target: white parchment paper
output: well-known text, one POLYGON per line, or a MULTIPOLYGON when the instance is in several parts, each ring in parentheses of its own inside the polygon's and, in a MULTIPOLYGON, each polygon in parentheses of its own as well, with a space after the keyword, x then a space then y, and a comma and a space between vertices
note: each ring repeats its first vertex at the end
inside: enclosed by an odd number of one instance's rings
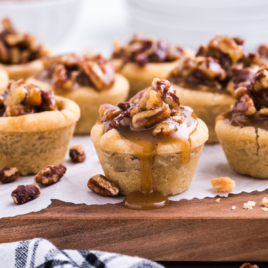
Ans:
MULTIPOLYGON (((99 196, 91 192, 87 187, 87 183, 90 177, 97 174, 103 174, 103 172, 94 148, 89 136, 84 136, 80 137, 74 137, 70 145, 82 143, 86 151, 87 158, 85 162, 80 164, 72 164, 67 153, 64 164, 67 166, 67 171, 64 177, 56 184, 46 187, 41 187, 41 194, 37 199, 22 205, 16 205, 11 198, 11 192, 19 185, 34 184, 34 176, 20 177, 17 181, 7 184, 0 184, 0 218, 14 216, 38 211, 45 208, 51 204, 51 199, 58 199, 67 202, 71 202, 77 204, 83 203, 89 205, 98 204, 117 203, 123 200, 122 196, 114 198, 107 198, 99 196)), ((212 187, 210 181, 212 178, 226 176, 230 177, 235 180, 236 186, 232 193, 251 192, 255 190, 262 191, 268 188, 268 180, 261 180, 239 175, 230 169, 222 149, 220 145, 206 145, 203 150, 192 184, 187 191, 179 195, 171 197, 170 200, 177 201, 181 199, 190 199, 197 198, 201 199, 206 197, 225 196, 229 195, 225 193, 221 194, 215 192, 212 187)))

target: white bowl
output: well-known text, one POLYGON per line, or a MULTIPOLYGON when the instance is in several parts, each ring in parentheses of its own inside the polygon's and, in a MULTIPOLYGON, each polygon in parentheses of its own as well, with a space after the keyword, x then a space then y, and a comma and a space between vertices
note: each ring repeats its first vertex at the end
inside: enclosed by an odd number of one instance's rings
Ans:
POLYGON ((14 1, 10 2, 0 1, 0 19, 7 16, 11 19, 14 24, 14 27, 20 31, 33 34, 46 44, 51 45, 55 45, 61 42, 68 34, 77 16, 79 9, 81 0, 39 0, 37 1, 14 1))

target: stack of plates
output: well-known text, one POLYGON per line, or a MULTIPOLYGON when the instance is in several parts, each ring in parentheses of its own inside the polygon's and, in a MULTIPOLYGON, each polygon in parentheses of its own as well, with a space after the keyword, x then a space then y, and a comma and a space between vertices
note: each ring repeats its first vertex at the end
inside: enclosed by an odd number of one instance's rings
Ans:
POLYGON ((260 43, 268 43, 268 0, 262 0, 186 0, 188 1, 180 0, 127 0, 130 16, 131 25, 134 31, 146 35, 152 35, 165 38, 176 44, 192 47, 196 49, 201 43, 206 43, 216 35, 223 35, 244 37, 246 40, 246 48, 254 51, 260 43))

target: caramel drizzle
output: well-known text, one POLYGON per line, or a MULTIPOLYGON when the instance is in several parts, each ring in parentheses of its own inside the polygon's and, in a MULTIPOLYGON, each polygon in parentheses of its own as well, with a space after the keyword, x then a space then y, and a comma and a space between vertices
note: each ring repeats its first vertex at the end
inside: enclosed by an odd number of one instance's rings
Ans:
POLYGON ((128 141, 131 147, 140 160, 141 176, 141 183, 140 190, 135 191, 126 197, 123 203, 124 206, 128 208, 140 210, 150 210, 164 207, 168 205, 168 198, 158 191, 154 190, 153 184, 152 167, 153 169, 154 158, 157 152, 157 148, 159 144, 181 144, 182 148, 181 161, 185 164, 189 163, 190 159, 191 145, 191 139, 190 137, 196 129, 197 123, 196 117, 190 108, 180 107, 180 111, 184 116, 183 123, 179 124, 170 119, 162 121, 175 124, 178 130, 168 137, 158 136, 154 137, 151 133, 151 129, 140 131, 134 131, 127 127, 119 127, 118 130, 122 137, 123 138, 128 141))

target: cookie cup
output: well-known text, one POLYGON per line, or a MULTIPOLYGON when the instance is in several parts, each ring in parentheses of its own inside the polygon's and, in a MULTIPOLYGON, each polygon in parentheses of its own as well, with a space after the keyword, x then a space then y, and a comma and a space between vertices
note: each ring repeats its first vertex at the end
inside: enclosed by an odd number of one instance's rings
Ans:
POLYGON ((9 79, 8 73, 5 70, 5 69, 0 66, 0 94, 4 93, 6 87, 8 83, 9 79))
POLYGON ((222 113, 230 109, 230 106, 235 103, 235 98, 227 94, 219 93, 206 92, 202 91, 189 89, 180 87, 176 85, 172 85, 180 99, 180 104, 191 107, 194 111, 198 118, 202 119, 208 127, 209 133, 209 138, 207 144, 219 143, 217 136, 215 132, 215 121, 217 116, 222 113))
POLYGON ((73 134, 76 122, 78 121, 80 114, 79 107, 73 101, 60 97, 56 97, 56 101, 58 109, 57 111, 49 111, 22 116, 14 117, 0 117, 0 168, 7 167, 17 167, 21 175, 35 174, 47 165, 57 165, 63 162, 68 146, 70 140, 73 134))
MULTIPOLYGON (((120 102, 125 101, 128 95, 129 91, 129 84, 126 78, 119 74, 116 74, 115 81, 112 87, 101 91, 100 92, 95 89, 91 87, 80 87, 72 91, 65 93, 59 93, 58 91, 54 91, 56 95, 70 99, 77 103, 79 105, 81 112, 81 116, 76 126, 75 130, 75 134, 89 134, 93 126, 96 122, 99 116, 98 111, 100 105, 107 103, 115 105, 120 102)), ((51 84, 40 81, 34 78, 29 78, 26 83, 32 83, 38 85, 42 88, 47 89, 52 89, 51 84)))
POLYGON ((232 169, 238 173, 249 176, 264 179, 268 179, 268 168, 267 164, 268 160, 268 131, 260 128, 256 129, 250 126, 246 127, 233 126, 223 120, 217 120, 215 130, 217 135, 225 154, 229 164, 232 169))
POLYGON ((8 74, 10 79, 15 80, 21 79, 25 79, 31 76, 35 76, 38 73, 42 71, 44 67, 43 63, 41 59, 39 59, 26 63, 20 64, 16 64, 8 65, 0 64, 0 65, 8 74))
MULTIPOLYGON (((202 120, 198 119, 198 123, 197 128, 191 136, 191 150, 190 155, 191 159, 189 163, 185 164, 181 162, 182 154, 182 144, 160 144, 158 145, 152 169, 153 181, 153 188, 168 196, 176 195, 185 191, 190 185, 204 144, 208 137, 208 129, 202 120)), ((104 134, 104 125, 98 123, 93 127, 91 135, 92 142, 93 142, 105 175, 112 181, 117 184, 122 195, 127 195, 132 192, 140 189, 141 181, 140 159, 135 153, 128 142, 122 138, 118 131, 113 129, 104 134)))

